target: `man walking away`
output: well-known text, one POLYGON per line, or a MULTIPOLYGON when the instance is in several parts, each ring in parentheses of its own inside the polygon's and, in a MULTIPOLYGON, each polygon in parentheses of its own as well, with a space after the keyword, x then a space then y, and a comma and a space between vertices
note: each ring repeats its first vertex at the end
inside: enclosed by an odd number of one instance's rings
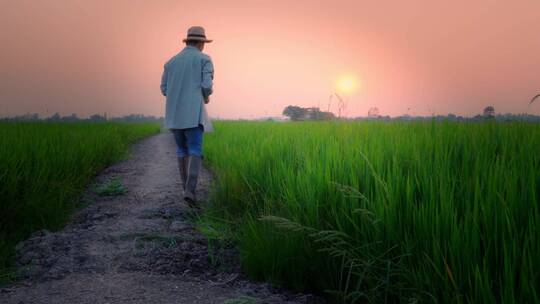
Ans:
POLYGON ((165 64, 161 82, 161 92, 166 98, 166 110, 165 121, 166 127, 172 131, 177 145, 177 152, 178 162, 184 194, 184 199, 190 207, 197 207, 195 192, 203 155, 202 150, 203 132, 212 132, 211 123, 208 118, 205 106, 209 101, 209 97, 212 93, 214 68, 211 58, 202 52, 206 43, 213 42, 206 38, 204 27, 194 26, 188 29, 187 36, 183 41, 187 45, 182 51, 173 57, 165 64))

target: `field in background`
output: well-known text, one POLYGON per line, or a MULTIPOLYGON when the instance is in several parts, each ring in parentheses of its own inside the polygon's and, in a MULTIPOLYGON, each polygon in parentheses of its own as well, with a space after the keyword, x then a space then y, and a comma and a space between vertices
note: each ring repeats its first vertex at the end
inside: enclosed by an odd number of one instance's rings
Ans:
POLYGON ((381 302, 410 302, 531 303, 540 301, 539 214, 540 180, 540 125, 524 123, 497 123, 377 122, 281 123, 218 122, 214 132, 205 138, 205 159, 216 174, 215 189, 205 223, 207 231, 218 233, 227 227, 240 245, 244 269, 254 277, 287 284, 296 288, 331 292, 338 300, 348 303, 381 302))
POLYGON ((7 278, 10 272, 8 268, 15 243, 25 238, 34 231, 41 229, 58 229, 63 225, 75 207, 77 198, 94 175, 102 168, 124 157, 130 144, 143 137, 159 132, 160 126, 156 124, 131 124, 109 123, 98 124, 78 123, 0 123, 0 281, 7 278))

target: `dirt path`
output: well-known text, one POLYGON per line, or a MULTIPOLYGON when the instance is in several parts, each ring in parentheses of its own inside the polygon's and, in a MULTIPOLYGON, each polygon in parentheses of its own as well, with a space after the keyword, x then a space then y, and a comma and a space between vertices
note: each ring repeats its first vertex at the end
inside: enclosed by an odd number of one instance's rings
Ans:
MULTIPOLYGON (((46 231, 38 232, 17 247, 17 262, 20 267, 22 280, 0 289, 0 303, 236 303, 319 303, 315 297, 275 290, 267 284, 249 282, 240 272, 233 249, 223 249, 219 254, 224 263, 213 262, 208 253, 208 242, 194 227, 194 214, 181 201, 181 194, 172 138, 169 133, 162 133, 135 144, 127 160, 108 168, 97 177, 98 184, 116 177, 127 187, 128 193, 118 196, 98 196, 89 189, 84 196, 90 205, 74 215, 72 220, 62 231, 51 233, 46 231)), ((210 174, 204 169, 200 183, 200 197, 207 195, 211 180, 210 174)))

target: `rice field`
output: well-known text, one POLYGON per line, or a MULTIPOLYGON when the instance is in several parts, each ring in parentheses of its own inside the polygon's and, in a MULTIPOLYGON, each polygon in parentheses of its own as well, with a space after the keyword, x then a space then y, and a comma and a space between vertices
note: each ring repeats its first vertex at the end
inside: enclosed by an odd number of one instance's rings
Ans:
POLYGON ((78 197, 94 175, 101 169, 125 156, 129 145, 140 138, 159 132, 161 126, 154 124, 131 124, 109 123, 99 124, 77 123, 0 123, 0 281, 9 277, 14 244, 27 237, 34 231, 41 229, 55 230, 62 226, 76 207, 78 197))
POLYGON ((539 212, 540 182, 540 125, 524 123, 378 122, 313 122, 285 123, 261 122, 217 122, 216 132, 205 136, 205 160, 216 174, 215 187, 205 224, 231 233, 239 245, 244 270, 253 277, 291 286, 297 289, 324 292, 339 303, 540 303, 539 212))

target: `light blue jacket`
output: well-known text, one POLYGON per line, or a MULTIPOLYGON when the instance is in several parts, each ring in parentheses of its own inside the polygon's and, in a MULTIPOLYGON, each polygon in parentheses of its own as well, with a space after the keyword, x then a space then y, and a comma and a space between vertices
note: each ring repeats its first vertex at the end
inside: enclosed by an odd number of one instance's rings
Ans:
POLYGON ((182 129, 196 127, 200 124, 204 126, 204 131, 208 132, 212 131, 212 126, 207 114, 204 102, 204 99, 212 94, 213 80, 214 70, 211 58, 195 47, 191 46, 186 46, 182 51, 173 57, 165 64, 161 82, 161 92, 166 98, 166 103, 165 124, 167 129, 182 129))

